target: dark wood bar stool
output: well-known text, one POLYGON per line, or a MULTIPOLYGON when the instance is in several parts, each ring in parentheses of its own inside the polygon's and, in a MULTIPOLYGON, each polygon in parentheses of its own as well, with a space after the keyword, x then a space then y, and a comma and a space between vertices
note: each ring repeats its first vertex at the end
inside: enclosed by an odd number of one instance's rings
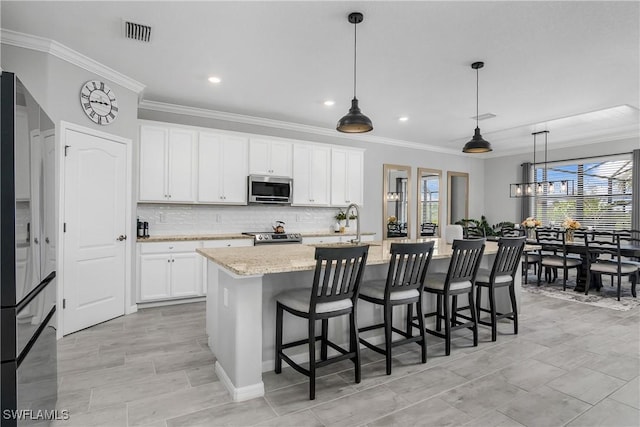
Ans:
POLYGON ((357 301, 359 288, 366 262, 369 246, 364 245, 354 247, 340 248, 316 248, 315 254, 316 266, 311 289, 295 289, 281 293, 276 296, 277 305, 276 322, 276 349, 275 372, 281 373, 283 360, 297 371, 310 378, 309 393, 310 400, 315 400, 315 389, 316 369, 349 358, 355 365, 355 382, 359 383, 361 379, 360 357, 357 322, 357 301), (283 343, 283 311, 308 320, 308 338, 288 343, 283 343), (349 336, 349 350, 345 349, 328 340, 328 319, 349 314, 350 321, 349 336), (283 350, 307 343, 309 354, 309 370, 302 367, 285 354, 283 350), (320 361, 316 361, 316 341, 320 342, 321 352, 320 361), (316 320, 321 320, 322 324, 321 335, 316 336, 316 320), (339 355, 328 358, 328 346, 337 351, 339 355))
POLYGON ((477 321, 473 295, 476 277, 485 246, 485 239, 476 239, 472 240, 454 240, 452 244, 452 252, 447 274, 428 274, 423 292, 434 293, 437 298, 437 308, 435 312, 425 314, 425 318, 436 316, 436 330, 425 328, 426 333, 445 339, 445 349, 446 355, 450 355, 451 339, 451 332, 464 328, 470 329, 473 333, 473 345, 477 346, 478 342, 477 321), (469 302, 468 306, 457 308, 457 296, 467 294, 469 302), (470 310, 470 316, 460 315, 459 311, 470 310), (444 319, 445 333, 441 333, 441 323, 444 319), (458 321, 457 316, 467 320, 467 322, 458 321), (449 309, 449 301, 451 297, 451 313, 449 309))
POLYGON ((498 250, 491 270, 479 269, 476 279, 476 297, 477 321, 480 325, 490 326, 492 331, 492 341, 496 341, 497 337, 497 320, 505 318, 512 320, 514 328, 514 334, 518 334, 518 328, 517 305, 515 296, 514 279, 522 255, 526 239, 524 236, 511 238, 505 237, 501 238, 498 242, 498 250), (508 287, 511 305, 511 311, 506 313, 500 313, 496 312, 495 289, 508 287), (488 290, 489 309, 481 308, 482 289, 484 288, 488 290), (481 320, 481 312, 490 313, 489 321, 481 320))
POLYGON ((358 332, 363 332, 383 328, 385 337, 384 348, 374 345, 361 337, 359 341, 367 347, 386 356, 386 373, 390 376, 392 368, 392 348, 404 344, 415 342, 421 346, 422 352, 422 363, 426 363, 427 355, 427 348, 422 307, 422 296, 426 273, 432 256, 435 242, 431 241, 423 243, 392 243, 390 250, 391 255, 388 272, 386 279, 364 281, 359 292, 359 299, 375 304, 383 306, 385 322, 360 328, 358 332), (407 305, 407 311, 406 332, 393 327, 393 307, 407 305), (412 323, 412 305, 416 305, 418 324, 412 323), (393 332, 403 336, 400 340, 392 341, 393 332), (413 327, 418 328, 419 334, 414 336, 412 332, 413 327))

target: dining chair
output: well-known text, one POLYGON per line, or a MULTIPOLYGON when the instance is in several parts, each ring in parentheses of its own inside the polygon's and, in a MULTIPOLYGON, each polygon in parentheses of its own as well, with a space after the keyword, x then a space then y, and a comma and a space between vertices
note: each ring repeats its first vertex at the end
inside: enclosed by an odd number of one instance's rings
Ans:
POLYGON ((427 223, 423 223, 421 224, 421 228, 420 235, 423 236, 436 236, 437 224, 428 222, 427 223))
POLYGON ((497 337, 497 320, 506 318, 513 321, 514 330, 514 334, 518 333, 517 303, 515 296, 514 278, 521 260, 526 240, 526 237, 502 237, 498 242, 498 250, 493 263, 491 270, 485 269, 479 269, 476 279, 476 298, 477 322, 482 325, 490 326, 492 331, 492 341, 496 341, 497 337), (497 312, 496 308, 495 293, 496 289, 508 287, 511 306, 511 311, 504 313, 497 312), (488 295, 489 309, 482 308, 481 303, 482 289, 487 289, 488 295), (481 320, 481 312, 485 312, 490 314, 489 320, 481 320))
POLYGON ((392 368, 392 348, 409 343, 415 342, 421 346, 422 358, 422 364, 427 362, 427 347, 422 306, 422 297, 426 273, 432 257, 435 241, 420 243, 392 243, 390 249, 390 261, 386 279, 372 280, 363 281, 359 294, 359 299, 383 307, 383 322, 369 326, 358 328, 360 333, 384 327, 384 342, 383 347, 376 345, 360 337, 359 342, 386 357, 386 373, 390 376, 392 368), (393 310, 395 306, 407 306, 406 331, 399 330, 393 326, 393 310), (412 306, 416 304, 417 324, 412 323, 412 306), (392 341, 393 332, 400 335, 402 339, 392 341), (414 327, 418 328, 419 334, 414 336, 412 331, 414 327))
POLYGON ((499 237, 517 237, 524 236, 525 234, 525 229, 521 227, 520 228, 516 228, 512 225, 503 225, 500 229, 498 233, 499 237))
POLYGON ((464 227, 464 238, 466 239, 470 239, 485 238, 486 236, 485 231, 484 229, 477 226, 471 225, 464 227))
POLYGON ((544 266, 547 282, 555 281, 558 269, 562 269, 563 273, 563 291, 566 290, 566 283, 569 269, 576 268, 578 277, 582 268, 582 261, 580 258, 568 256, 567 248, 565 239, 566 233, 562 230, 552 230, 536 229, 536 235, 537 243, 542 247, 539 251, 540 258, 538 268, 538 286, 540 284, 542 269, 544 266), (553 274, 553 279, 550 278, 553 274))
POLYGON ((620 301, 621 293, 621 277, 628 276, 631 283, 631 290, 633 297, 636 297, 636 285, 640 278, 640 267, 637 263, 625 262, 621 254, 620 239, 620 235, 613 233, 598 232, 594 234, 593 240, 586 237, 584 239, 587 255, 587 280, 585 288, 585 295, 587 295, 589 290, 590 284, 593 276, 609 275, 613 278, 617 278, 617 300, 620 301))
POLYGON ((310 378, 309 391, 309 400, 315 400, 316 369, 346 359, 352 360, 355 367, 355 383, 361 382, 360 355, 357 322, 357 303, 358 293, 369 249, 368 244, 354 247, 336 248, 316 248, 315 253, 316 265, 311 288, 293 289, 278 294, 275 298, 277 302, 276 319, 276 349, 275 370, 277 374, 281 373, 283 360, 294 369, 310 378), (283 344, 283 315, 285 311, 295 316, 307 319, 308 327, 308 338, 283 344), (328 319, 349 314, 349 348, 345 349, 328 340, 328 319), (308 344, 309 366, 306 370, 284 353, 284 349, 308 344), (320 361, 316 361, 316 341, 320 341, 320 361), (321 335, 316 336, 316 320, 321 320, 321 335), (328 357, 328 346, 338 352, 338 356, 328 357))
POLYGON ((474 239, 472 240, 454 240, 452 244, 452 251, 447 274, 428 274, 425 283, 424 292, 435 294, 437 307, 435 312, 425 313, 424 318, 436 316, 435 329, 424 328, 430 334, 445 339, 445 354, 450 356, 451 342, 451 333, 456 330, 464 328, 470 329, 473 334, 473 345, 478 346, 478 334, 475 308, 473 295, 475 287, 476 276, 485 247, 485 239, 474 239), (468 306, 457 308, 457 296, 466 294, 468 298, 468 306), (470 316, 459 314, 464 310, 470 310, 470 316), (445 333, 441 332, 442 328, 441 324, 444 319, 445 333), (467 320, 466 322, 457 321, 457 317, 467 320), (451 311, 449 307, 449 299, 451 299, 451 311))

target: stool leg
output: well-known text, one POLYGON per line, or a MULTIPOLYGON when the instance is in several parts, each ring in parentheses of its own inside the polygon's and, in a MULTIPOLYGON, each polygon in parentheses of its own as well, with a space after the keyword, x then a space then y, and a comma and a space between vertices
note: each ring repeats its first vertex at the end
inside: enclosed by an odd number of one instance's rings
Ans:
POLYGON ((425 328, 424 323, 424 319, 422 307, 422 295, 416 303, 416 309, 418 316, 419 333, 421 334, 422 363, 427 363, 427 345, 425 328))
POLYGON ((451 312, 451 325, 454 326, 457 324, 457 295, 453 295, 452 297, 451 312))
POLYGON ((473 292, 473 286, 468 294, 469 302, 469 306, 471 314, 472 323, 473 339, 473 344, 475 348, 478 344, 478 326, 475 307, 474 305, 473 292))
POLYGON ((309 387, 309 400, 315 400, 315 385, 316 373, 315 350, 315 319, 309 319, 308 324, 308 331, 309 341, 308 345, 309 353, 309 378, 310 382, 309 387))
POLYGON ((321 342, 321 360, 327 360, 327 353, 328 325, 328 319, 322 319, 321 342))
POLYGON ((441 294, 437 294, 437 298, 436 319, 436 331, 441 331, 441 317, 443 312, 442 301, 443 297, 441 294))
POLYGON ((413 313, 413 304, 408 304, 407 307, 406 325, 406 329, 407 335, 412 336, 412 332, 413 326, 412 327, 413 313))
POLYGON ((481 291, 482 287, 481 286, 477 286, 476 291, 476 310, 477 316, 476 316, 478 320, 480 319, 481 311, 480 312, 481 302, 481 291))
POLYGON ((509 291, 510 297, 513 316, 514 335, 518 335, 518 313, 514 285, 512 282, 510 286, 509 284, 509 291))
POLYGON ((276 349, 275 372, 280 375, 282 368, 282 360, 281 356, 282 346, 282 338, 283 330, 282 332, 283 324, 283 309, 280 303, 277 303, 276 328, 276 349))
POLYGON ((356 384, 361 382, 361 365, 360 354, 359 339, 357 321, 357 314, 355 308, 350 314, 350 346, 349 351, 355 353, 355 356, 351 359, 354 363, 355 379, 356 384))
POLYGON ((393 307, 389 304, 385 304, 384 309, 384 318, 385 340, 385 346, 386 368, 386 374, 389 375, 391 374, 391 366, 392 362, 391 357, 392 325, 392 311, 393 307))
POLYGON ((451 325, 449 315, 449 298, 446 293, 443 297, 444 301, 443 302, 444 315, 445 331, 445 353, 447 356, 450 355, 451 347, 451 325))
POLYGON ((490 309, 492 337, 492 341, 497 341, 497 324, 495 302, 495 289, 493 285, 489 285, 489 299, 490 309))

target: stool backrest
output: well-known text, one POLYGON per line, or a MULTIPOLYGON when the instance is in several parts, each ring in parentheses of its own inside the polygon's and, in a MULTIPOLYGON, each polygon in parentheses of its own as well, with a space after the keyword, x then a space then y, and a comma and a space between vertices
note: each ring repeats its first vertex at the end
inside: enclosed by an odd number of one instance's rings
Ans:
POLYGON ((485 246, 485 239, 471 239, 469 240, 454 240, 452 246, 452 254, 445 282, 445 291, 448 291, 450 283, 468 281, 474 284, 479 266, 481 261, 485 246))
POLYGON ((337 248, 316 248, 315 254, 316 264, 309 310, 314 311, 316 304, 346 299, 356 301, 365 266, 369 248, 368 244, 353 247, 337 248))
POLYGON ((492 268, 490 276, 490 281, 493 283, 495 277, 508 275, 514 277, 520 262, 522 255, 526 239, 526 237, 503 237, 498 240, 498 250, 492 268))
POLYGON ((421 293, 423 289, 428 266, 432 257, 435 241, 419 243, 392 243, 390 250, 391 255, 387 277, 385 292, 385 299, 389 299, 391 291, 392 292, 416 289, 421 293))

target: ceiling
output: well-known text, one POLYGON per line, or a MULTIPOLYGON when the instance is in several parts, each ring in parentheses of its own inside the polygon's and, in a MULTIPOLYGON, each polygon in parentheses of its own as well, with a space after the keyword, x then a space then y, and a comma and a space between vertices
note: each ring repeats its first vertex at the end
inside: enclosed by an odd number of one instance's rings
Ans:
POLYGON ((640 1, 585 1, 502 1, 492 2, 470 1, 396 1, 202 2, 57 2, 1 2, 2 28, 53 39, 146 85, 142 99, 333 129, 349 108, 353 92, 353 25, 346 20, 350 11, 362 11, 365 21, 358 25, 358 96, 363 113, 373 119, 374 131, 354 137, 407 141, 458 153, 475 129, 476 73, 469 65, 475 61, 485 61, 485 67, 479 71, 479 114, 495 113, 496 117, 479 122, 483 136, 492 143, 495 155, 532 149, 531 131, 549 129, 549 147, 606 140, 614 135, 639 135, 640 53, 640 1), (122 19, 153 26, 150 44, 123 38, 122 19), (206 80, 214 74, 223 80, 215 86, 206 80), (324 100, 335 100, 335 106, 325 107, 324 100), (398 120, 403 115, 409 118, 405 123, 398 120))

